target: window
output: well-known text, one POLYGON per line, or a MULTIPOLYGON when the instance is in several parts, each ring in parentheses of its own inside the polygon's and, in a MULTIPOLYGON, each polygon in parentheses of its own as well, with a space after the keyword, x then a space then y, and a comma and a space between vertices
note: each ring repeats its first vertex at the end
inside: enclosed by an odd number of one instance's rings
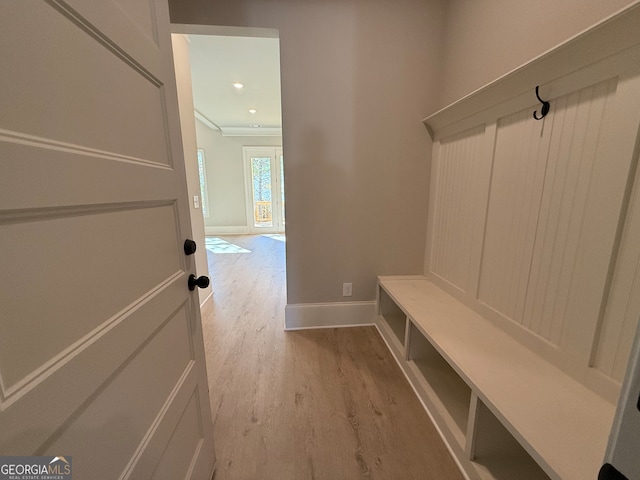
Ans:
POLYGON ((244 146, 243 151, 245 170, 245 183, 247 203, 247 224, 251 233, 276 233, 284 231, 284 192, 282 167, 283 163, 282 149, 274 147, 250 147, 244 146))
POLYGON ((197 152, 198 170, 200 187, 201 199, 201 204, 202 212, 204 217, 209 217, 209 210, 207 188, 204 151, 203 149, 198 149, 197 152))

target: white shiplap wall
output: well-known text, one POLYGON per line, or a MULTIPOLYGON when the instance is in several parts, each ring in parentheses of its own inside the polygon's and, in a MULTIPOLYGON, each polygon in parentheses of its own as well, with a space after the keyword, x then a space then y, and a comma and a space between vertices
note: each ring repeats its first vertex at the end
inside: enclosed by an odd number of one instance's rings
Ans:
MULTIPOLYGON (((614 99, 616 80, 612 79, 557 98, 552 111, 543 122, 534 122, 529 109, 498 119, 494 162, 480 281, 479 300, 509 318, 556 345, 560 344, 562 333, 567 322, 574 320, 568 317, 572 286, 577 285, 574 278, 578 250, 586 207, 592 191, 596 146, 599 142, 605 106, 614 99)), ((611 215, 618 215, 613 205, 611 215)), ((602 296, 602 292, 587 293, 602 296)))
POLYGON ((534 349, 549 355, 551 360, 600 392, 621 383, 640 311, 640 193, 631 194, 637 153, 633 154, 640 120, 640 47, 636 46, 606 57, 572 73, 552 78, 543 87, 543 95, 551 101, 551 113, 542 121, 534 121, 531 113, 538 108, 533 92, 498 101, 439 128, 437 124, 447 113, 436 114, 433 122, 434 142, 429 226, 427 238, 426 274, 512 332, 534 349))
POLYGON ((498 119, 491 182, 478 296, 479 300, 512 320, 520 323, 524 306, 543 182, 545 172, 548 137, 541 136, 543 123, 532 124, 531 112, 527 109, 498 119))
POLYGON ((634 190, 626 216, 627 220, 625 225, 612 281, 610 292, 603 319, 598 343, 594 351, 595 358, 594 365, 598 370, 618 381, 622 381, 632 345, 634 334, 640 313, 640 241, 640 186, 636 177, 634 190))
MULTIPOLYGON (((562 335, 569 322, 580 322, 586 319, 575 318, 575 311, 571 307, 571 299, 578 295, 603 297, 602 284, 594 285, 592 291, 575 292, 583 285, 576 278, 580 242, 586 235, 583 229, 586 211, 594 193, 594 163, 598 160, 606 162, 607 158, 596 159, 597 146, 600 142, 605 109, 614 101, 616 92, 616 79, 611 79, 558 98, 555 103, 544 189, 541 202, 524 313, 522 323, 529 329, 556 345, 561 343, 562 335)), ((606 261, 611 256, 610 243, 615 234, 615 230, 608 232, 599 253, 606 261)), ((610 206, 610 215, 618 216, 620 206, 616 203, 610 206)), ((594 311, 588 321, 596 323, 598 311, 594 311)), ((612 187, 624 191, 626 181, 612 187)), ((598 273, 604 277, 606 270, 598 273)))
POLYGON ((476 220, 482 212, 478 211, 478 199, 486 189, 487 177, 480 159, 484 137, 484 125, 441 140, 439 149, 433 160, 432 172, 436 179, 435 202, 433 212, 435 226, 431 254, 432 272, 462 291, 467 292, 472 286, 473 264, 472 259, 473 245, 482 239, 477 237, 476 220), (478 177, 484 177, 484 181, 478 181, 478 177))

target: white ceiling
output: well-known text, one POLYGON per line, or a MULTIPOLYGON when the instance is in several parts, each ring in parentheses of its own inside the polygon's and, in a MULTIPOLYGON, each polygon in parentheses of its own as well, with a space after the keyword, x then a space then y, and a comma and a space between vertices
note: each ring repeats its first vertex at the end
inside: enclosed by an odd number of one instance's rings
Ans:
POLYGON ((281 129, 280 65, 279 60, 279 40, 275 38, 199 35, 188 35, 193 87, 194 106, 197 112, 221 129, 223 133, 234 134, 266 134, 281 129), (237 82, 243 83, 245 88, 238 90, 232 85, 237 82), (249 109, 258 110, 255 114, 250 114, 249 109), (257 128, 251 125, 261 125, 257 128))

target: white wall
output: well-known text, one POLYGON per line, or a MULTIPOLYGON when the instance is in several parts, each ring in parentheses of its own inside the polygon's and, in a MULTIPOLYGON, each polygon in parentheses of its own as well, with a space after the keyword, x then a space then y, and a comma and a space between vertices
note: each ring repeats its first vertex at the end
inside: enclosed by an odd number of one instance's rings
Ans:
POLYGON ((210 215, 205 218, 205 226, 210 227, 226 227, 228 233, 246 233, 247 226, 245 189, 243 167, 243 146, 282 146, 282 137, 233 136, 223 137, 219 131, 210 128, 200 121, 196 119, 196 131, 198 148, 203 148, 205 155, 210 215))
POLYGON ((586 29, 603 18, 634 2, 634 0, 447 0, 441 85, 438 107, 443 107, 516 68, 586 29))
POLYGON ((281 51, 283 126, 287 207, 287 295, 289 304, 367 300, 375 298, 375 278, 381 274, 421 274, 424 255, 431 141, 420 121, 437 106, 437 81, 440 67, 442 26, 444 22, 444 3, 439 0, 343 0, 339 1, 291 0, 174 0, 170 2, 172 23, 279 28, 281 51), (353 297, 342 298, 342 282, 353 281, 353 297))
MULTIPOLYGON (((195 259, 196 275, 208 275, 208 265, 205 245, 204 222, 201 209, 194 208, 193 198, 195 195, 200 196, 200 187, 197 160, 195 121, 193 105, 191 74, 187 39, 182 35, 172 34, 172 42, 178 99, 187 181, 187 188, 190 201, 190 211, 193 239, 197 244, 197 249, 194 255, 195 259)), ((212 293, 212 287, 210 286, 205 289, 198 289, 199 298, 201 303, 212 293)))

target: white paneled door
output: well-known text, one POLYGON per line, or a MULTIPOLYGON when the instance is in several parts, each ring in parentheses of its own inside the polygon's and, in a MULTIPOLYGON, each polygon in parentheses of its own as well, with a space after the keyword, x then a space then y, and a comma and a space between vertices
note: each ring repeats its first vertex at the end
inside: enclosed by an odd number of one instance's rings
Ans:
POLYGON ((24 0, 0 2, 0 56, 3 66, 0 76, 0 345, 0 455, 49 455, 72 456, 74 479, 211 479, 214 463, 212 428, 197 294, 187 289, 187 276, 196 269, 193 256, 186 256, 182 246, 190 231, 187 194, 178 117, 166 0, 24 0))

